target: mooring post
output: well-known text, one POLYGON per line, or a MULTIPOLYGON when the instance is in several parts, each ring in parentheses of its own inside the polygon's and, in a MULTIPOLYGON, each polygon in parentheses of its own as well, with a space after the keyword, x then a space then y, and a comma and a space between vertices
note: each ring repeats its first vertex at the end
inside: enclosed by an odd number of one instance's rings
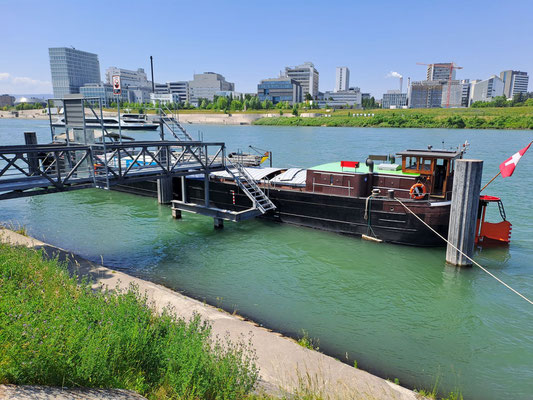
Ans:
MULTIPOLYGON (((27 155, 29 170, 30 174, 34 174, 38 173, 39 169, 39 161, 37 153, 28 153, 27 155)), ((28 145, 38 145, 36 134, 36 132, 32 132, 28 131, 29 132, 24 132, 25 144, 28 145)))
POLYGON ((181 210, 174 208, 172 208, 172 217, 175 219, 181 219, 182 217, 182 215, 181 210))
POLYGON ((173 199, 173 191, 172 176, 166 176, 157 179, 157 186, 158 200, 159 204, 170 204, 173 199))
POLYGON ((214 228, 217 229, 222 229, 223 227, 223 220, 224 219, 215 217, 214 220, 214 228))
POLYGON ((451 264, 458 266, 467 266, 472 264, 467 258, 453 247, 451 245, 460 250, 469 257, 472 257, 474 249, 475 233, 480 192, 483 164, 483 160, 455 160, 455 167, 449 225, 448 238, 449 243, 447 246, 446 257, 446 261, 451 264))

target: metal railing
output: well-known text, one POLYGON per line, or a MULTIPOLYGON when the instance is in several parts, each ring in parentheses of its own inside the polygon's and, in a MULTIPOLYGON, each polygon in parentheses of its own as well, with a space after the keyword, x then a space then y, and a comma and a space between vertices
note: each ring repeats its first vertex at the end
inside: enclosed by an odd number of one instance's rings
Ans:
POLYGON ((87 145, 44 145, 0 146, 0 199, 30 196, 40 194, 93 187, 109 189, 113 185, 145 180, 151 180, 171 176, 181 176, 225 170, 225 143, 158 141, 138 141, 130 143, 103 143, 87 145), (213 155, 208 155, 210 149, 213 155))

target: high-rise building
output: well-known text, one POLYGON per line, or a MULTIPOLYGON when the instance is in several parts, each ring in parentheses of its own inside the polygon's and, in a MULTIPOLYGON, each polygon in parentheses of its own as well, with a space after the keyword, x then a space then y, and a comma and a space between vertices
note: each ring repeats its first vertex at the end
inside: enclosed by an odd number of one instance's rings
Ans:
POLYGON ((429 64, 427 70, 427 80, 430 81, 450 80, 450 70, 452 75, 451 79, 455 81, 455 74, 456 70, 453 67, 453 63, 440 63, 436 64, 429 64))
POLYGON ((309 62, 305 62, 304 64, 298 66, 285 68, 285 77, 293 79, 301 85, 304 98, 307 94, 311 95, 313 99, 318 97, 319 91, 319 73, 315 68, 313 63, 309 62))
POLYGON ((295 80, 290 78, 282 77, 281 78, 263 79, 258 85, 257 93, 260 101, 270 100, 274 104, 281 102, 289 102, 290 105, 302 102, 302 86, 295 80))
POLYGON ((202 74, 194 74, 194 79, 189 82, 189 101, 193 104, 198 104, 199 99, 206 99, 212 101, 217 91, 235 91, 234 83, 228 82, 225 79, 222 75, 212 72, 206 72, 202 74))
POLYGON ((461 105, 463 107, 468 107, 469 103, 469 99, 470 89, 471 84, 469 79, 464 79, 460 81, 460 82, 462 86, 461 105))
POLYGON ((382 108, 402 108, 407 106, 407 93, 403 93, 399 90, 388 90, 387 93, 383 94, 382 103, 382 108))
POLYGON ((349 86, 349 80, 350 72, 348 68, 346 67, 337 67, 336 70, 336 82, 334 90, 334 92, 343 91, 344 91, 348 90, 349 86))
POLYGON ((106 71, 106 83, 112 84, 112 76, 120 76, 121 83, 121 87, 127 87, 131 86, 142 87, 151 87, 151 83, 148 79, 144 69, 140 68, 135 71, 114 67, 109 67, 106 71))
POLYGON ((500 73, 500 78, 504 84, 504 95, 508 98, 513 98, 515 94, 523 93, 522 94, 527 93, 528 87, 529 77, 527 72, 517 71, 511 70, 507 70, 500 73))
POLYGON ((80 92, 80 87, 88 83, 101 83, 99 62, 96 54, 65 47, 58 48, 49 48, 49 53, 52 83, 55 98, 61 98, 68 94, 80 92))
POLYGON ((477 101, 492 101, 494 97, 502 96, 504 93, 504 84, 502 80, 496 75, 492 75, 489 79, 483 80, 475 80, 471 82, 471 85, 469 99, 469 105, 477 101))
POLYGON ((410 108, 440 108, 442 105, 442 95, 444 83, 443 82, 427 80, 428 81, 415 81, 410 84, 408 96, 410 108))

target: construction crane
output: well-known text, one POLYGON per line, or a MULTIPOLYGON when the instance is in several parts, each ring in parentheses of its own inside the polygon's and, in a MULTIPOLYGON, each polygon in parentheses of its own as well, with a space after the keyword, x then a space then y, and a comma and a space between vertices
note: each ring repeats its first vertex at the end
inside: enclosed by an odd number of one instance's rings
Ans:
POLYGON ((446 108, 449 108, 450 106, 451 83, 452 79, 453 71, 455 69, 464 69, 453 62, 449 63, 437 64, 430 64, 417 62, 417 65, 423 65, 427 66, 436 67, 448 68, 449 70, 448 88, 447 93, 447 97, 446 108))

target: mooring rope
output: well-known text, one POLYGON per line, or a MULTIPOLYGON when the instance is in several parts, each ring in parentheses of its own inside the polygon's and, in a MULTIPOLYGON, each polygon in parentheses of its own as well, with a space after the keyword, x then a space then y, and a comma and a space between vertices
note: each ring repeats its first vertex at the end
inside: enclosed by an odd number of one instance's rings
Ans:
POLYGON ((475 265, 510 290, 525 300, 529 303, 533 305, 533 301, 528 298, 516 290, 499 278, 493 274, 462 251, 455 246, 423 220, 403 203, 401 200, 396 197, 395 198, 403 207, 417 218, 421 222, 426 226, 440 238, 447 243, 475 265))

